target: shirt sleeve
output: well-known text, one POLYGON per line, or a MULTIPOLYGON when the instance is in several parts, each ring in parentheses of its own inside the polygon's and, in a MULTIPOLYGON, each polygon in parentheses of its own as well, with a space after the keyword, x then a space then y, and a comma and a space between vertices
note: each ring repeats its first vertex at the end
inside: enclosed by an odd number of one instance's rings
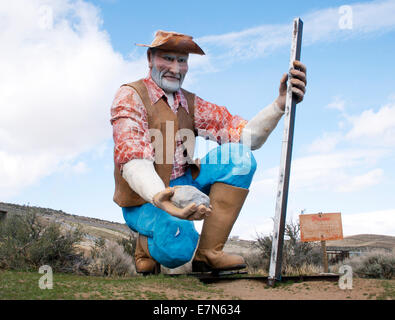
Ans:
POLYGON ((147 112, 140 97, 133 88, 126 86, 122 86, 116 93, 111 109, 111 123, 113 127, 114 151, 114 160, 116 165, 120 168, 121 172, 124 164, 134 159, 146 159, 154 161, 154 152, 149 134, 148 127, 147 112))
POLYGON ((198 135, 214 141, 220 144, 230 142, 239 142, 242 130, 248 121, 237 115, 231 115, 226 107, 217 105, 206 101, 197 96, 195 97, 195 129, 197 129, 198 135))

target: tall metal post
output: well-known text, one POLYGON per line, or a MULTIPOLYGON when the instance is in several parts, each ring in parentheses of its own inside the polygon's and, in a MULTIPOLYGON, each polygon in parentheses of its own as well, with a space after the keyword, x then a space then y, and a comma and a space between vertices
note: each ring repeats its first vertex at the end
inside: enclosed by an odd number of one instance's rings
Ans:
MULTIPOLYGON (((276 206, 274 222, 271 257, 268 281, 269 285, 273 286, 276 280, 280 282, 281 278, 282 256, 286 216, 289 182, 289 178, 291 162, 292 150, 294 127, 296 103, 293 97, 291 83, 290 84, 291 75, 289 74, 288 80, 284 122, 284 130, 281 154, 281 158, 278 185, 278 190, 276 196, 276 206)), ((293 68, 293 60, 300 60, 302 37, 303 23, 300 18, 295 18, 293 22, 294 29, 293 30, 291 51, 289 69, 293 68)))

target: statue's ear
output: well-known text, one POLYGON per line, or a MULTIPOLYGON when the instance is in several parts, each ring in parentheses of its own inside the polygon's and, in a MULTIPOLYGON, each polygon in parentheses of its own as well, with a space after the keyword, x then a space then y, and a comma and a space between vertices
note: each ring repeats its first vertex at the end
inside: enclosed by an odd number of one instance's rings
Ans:
POLYGON ((153 54, 152 50, 148 49, 147 52, 147 57, 149 68, 151 69, 153 65, 153 54))

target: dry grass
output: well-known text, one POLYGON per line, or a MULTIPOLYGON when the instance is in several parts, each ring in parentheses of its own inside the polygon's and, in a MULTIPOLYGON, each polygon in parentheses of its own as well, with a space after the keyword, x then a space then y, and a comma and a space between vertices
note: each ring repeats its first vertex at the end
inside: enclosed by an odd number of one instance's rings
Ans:
POLYGON ((125 252, 124 247, 116 242, 111 240, 104 240, 104 243, 102 245, 94 247, 91 252, 91 257, 87 269, 91 275, 100 276, 131 276, 136 274, 135 265, 132 256, 125 252))
POLYGON ((291 276, 307 275, 311 275, 318 274, 322 272, 322 267, 314 264, 303 263, 302 265, 298 266, 293 266, 289 265, 285 266, 284 275, 291 276))

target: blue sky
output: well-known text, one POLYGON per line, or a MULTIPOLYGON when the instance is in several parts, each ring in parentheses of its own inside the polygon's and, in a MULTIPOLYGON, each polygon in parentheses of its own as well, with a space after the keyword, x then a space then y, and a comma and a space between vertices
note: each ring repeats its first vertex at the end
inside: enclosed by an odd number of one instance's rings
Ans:
MULTIPOLYGON (((305 99, 297 108, 288 210, 288 217, 295 220, 303 209, 306 213, 327 212, 342 212, 344 234, 373 233, 395 235, 395 171, 393 167, 395 139, 395 88, 393 58, 395 51, 395 1, 286 1, 280 2, 246 1, 150 2, 113 0, 78 1, 35 0, 0 4, 1 25, 0 40, 6 44, 1 53, 0 98, 0 201, 49 207, 71 213, 119 222, 123 222, 121 211, 112 201, 113 188, 112 135, 109 119, 110 106, 116 90, 121 84, 146 76, 145 49, 133 45, 137 43, 150 43, 156 29, 171 30, 192 35, 207 53, 205 57, 190 56, 190 69, 183 87, 209 101, 226 106, 231 113, 250 119, 277 96, 279 80, 288 67, 292 21, 298 15, 305 22, 301 60, 308 68, 308 84, 305 99), (350 28, 341 27, 345 12, 338 9, 345 5, 352 13, 350 28)), ((231 234, 251 239, 258 233, 271 233, 283 126, 281 122, 261 149, 254 152, 258 166, 248 199, 231 234)), ((215 145, 200 141, 197 156, 215 145)))

